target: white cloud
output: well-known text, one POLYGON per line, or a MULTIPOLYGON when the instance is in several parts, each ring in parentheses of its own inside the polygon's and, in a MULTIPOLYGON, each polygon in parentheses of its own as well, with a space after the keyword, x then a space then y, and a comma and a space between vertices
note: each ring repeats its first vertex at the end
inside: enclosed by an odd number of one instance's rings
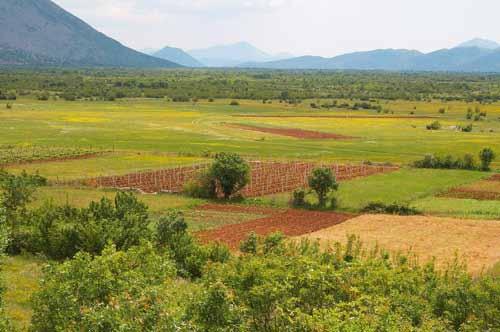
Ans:
POLYGON ((211 45, 243 41, 248 41, 272 53, 284 51, 299 54, 309 54, 329 56, 351 51, 379 48, 411 48, 427 51, 451 46, 469 38, 482 37, 500 41, 500 31, 497 26, 500 0, 421 0, 417 1, 409 0, 54 0, 60 5, 88 22, 99 30, 135 48, 171 46, 181 47, 186 49, 206 47, 211 45))

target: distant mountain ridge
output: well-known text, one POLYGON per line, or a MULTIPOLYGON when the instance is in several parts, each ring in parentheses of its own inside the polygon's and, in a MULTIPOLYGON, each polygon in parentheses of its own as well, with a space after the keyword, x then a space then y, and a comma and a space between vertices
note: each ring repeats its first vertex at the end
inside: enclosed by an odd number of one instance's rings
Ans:
POLYGON ((260 62, 284 59, 285 58, 289 57, 289 54, 283 54, 271 55, 259 49, 247 42, 239 42, 233 44, 223 45, 219 45, 203 49, 197 49, 188 51, 187 53, 209 67, 235 67, 241 65, 242 63, 255 62, 260 62))
POLYGON ((181 49, 179 48, 175 48, 166 46, 162 49, 151 54, 153 56, 163 59, 188 67, 202 67, 205 65, 181 49))
POLYGON ((443 71, 466 72, 500 72, 500 47, 494 48, 497 43, 482 39, 475 39, 450 49, 444 49, 425 54, 417 51, 401 49, 385 49, 363 52, 351 53, 329 58, 314 56, 305 56, 277 61, 263 62, 250 62, 244 63, 239 67, 271 69, 313 69, 336 70, 348 69, 361 70, 415 71, 443 71))
POLYGON ((176 63, 149 56, 131 49, 97 31, 83 21, 69 13, 50 0, 0 0, 0 64, 9 65, 49 66, 130 67, 160 67, 164 68, 179 67, 176 63))

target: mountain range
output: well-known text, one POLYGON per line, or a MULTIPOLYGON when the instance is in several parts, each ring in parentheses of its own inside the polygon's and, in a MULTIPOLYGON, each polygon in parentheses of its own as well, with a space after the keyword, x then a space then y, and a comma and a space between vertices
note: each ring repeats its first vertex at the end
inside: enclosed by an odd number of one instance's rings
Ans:
POLYGON ((63 9, 50 0, 0 0, 0 64, 7 65, 52 66, 120 67, 136 67, 147 68, 160 67, 164 68, 179 67, 179 65, 172 62, 140 53, 127 47, 99 32, 78 18, 63 9))
POLYGON ((358 52, 341 55, 331 58, 327 58, 315 56, 305 56, 276 61, 264 62, 250 62, 239 65, 240 67, 270 69, 309 69, 342 70, 352 69, 359 70, 417 71, 442 71, 465 72, 500 72, 500 44, 492 41, 481 39, 474 39, 450 49, 444 49, 429 53, 423 53, 418 51, 401 49, 385 49, 363 52, 358 52))
POLYGON ((482 39, 473 39, 450 49, 443 49, 428 53, 403 49, 385 49, 345 54, 330 58, 315 56, 294 57, 289 54, 269 54, 246 42, 237 43, 187 51, 168 46, 158 51, 147 50, 148 54, 136 51, 105 35, 49 0, 0 0, 0 65, 71 67, 128 67, 151 68, 204 67, 227 67, 277 69, 372 70, 405 71, 500 72, 500 44, 493 41, 482 39))

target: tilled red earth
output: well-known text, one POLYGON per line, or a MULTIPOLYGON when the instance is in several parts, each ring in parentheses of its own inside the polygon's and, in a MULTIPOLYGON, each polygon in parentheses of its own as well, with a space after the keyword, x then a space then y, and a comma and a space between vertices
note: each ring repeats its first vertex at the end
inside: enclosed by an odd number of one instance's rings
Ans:
POLYGON ((500 173, 498 174, 496 174, 492 176, 492 177, 487 180, 492 181, 500 181, 500 173))
POLYGON ((267 207, 251 206, 242 205, 224 204, 206 204, 196 208, 196 210, 200 210, 205 211, 205 210, 222 212, 233 213, 245 213, 252 214, 271 215, 286 211, 286 209, 271 208, 267 207))
POLYGON ((487 200, 500 200, 500 193, 496 192, 481 191, 471 190, 464 188, 455 188, 441 196, 446 197, 464 199, 487 200))
POLYGON ((342 223, 354 217, 352 214, 329 212, 323 212, 291 209, 281 212, 253 221, 231 225, 227 225, 217 229, 199 232, 195 234, 203 243, 214 242, 220 242, 225 244, 234 249, 238 248, 239 244, 252 232, 261 236, 265 236, 276 232, 280 232, 287 236, 297 236, 311 233, 326 228, 342 223))
MULTIPOLYGON (((251 169, 250 182, 240 193, 245 197, 256 197, 292 191, 297 188, 306 186, 310 175, 316 167, 327 167, 331 169, 338 181, 343 181, 376 174, 396 171, 398 167, 379 165, 362 165, 320 164, 309 162, 250 161, 251 169)), ((108 176, 84 180, 75 182, 93 187, 128 189, 133 189, 148 193, 167 192, 182 192, 185 183, 196 178, 201 171, 207 168, 209 164, 196 165, 148 172, 143 172, 118 176, 108 176)))
POLYGON ((341 135, 337 134, 306 130, 289 128, 274 128, 254 126, 250 125, 238 124, 229 124, 228 127, 238 128, 246 130, 274 134, 284 136, 292 137, 302 139, 334 139, 339 140, 348 139, 352 139, 355 137, 341 135))

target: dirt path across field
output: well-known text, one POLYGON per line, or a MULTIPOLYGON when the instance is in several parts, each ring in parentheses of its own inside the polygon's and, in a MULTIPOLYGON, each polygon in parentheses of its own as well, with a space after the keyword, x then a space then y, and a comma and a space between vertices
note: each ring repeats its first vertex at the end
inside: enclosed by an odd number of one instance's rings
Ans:
POLYGON ((227 126, 233 128, 237 128, 245 130, 272 134, 291 137, 301 139, 330 139, 341 140, 352 139, 355 137, 341 135, 337 134, 320 132, 316 131, 307 130, 290 128, 273 128, 256 126, 240 124, 227 124, 227 126))
POLYGON ((469 271, 475 274, 481 273, 484 268, 489 268, 500 261, 500 220, 469 220, 423 216, 412 216, 408 217, 381 215, 363 215, 336 226, 325 229, 300 237, 319 241, 325 247, 336 242, 345 242, 348 235, 352 234, 359 235, 365 246, 371 247, 377 244, 382 248, 393 251, 401 251, 405 252, 409 250, 417 254, 421 261, 427 261, 435 256, 438 266, 442 266, 454 258, 456 253, 467 262, 469 271))
MULTIPOLYGON (((297 236, 317 231, 343 222, 354 217, 353 215, 349 214, 329 212, 323 212, 300 210, 291 209, 286 211, 279 210, 275 213, 266 217, 252 221, 231 225, 227 225, 217 229, 196 233, 196 235, 202 242, 206 242, 216 241, 227 244, 230 248, 237 249, 239 245, 252 231, 261 236, 265 236, 276 232, 280 232, 287 236, 297 236)), ((221 206, 221 210, 226 210, 228 206, 221 206)))

